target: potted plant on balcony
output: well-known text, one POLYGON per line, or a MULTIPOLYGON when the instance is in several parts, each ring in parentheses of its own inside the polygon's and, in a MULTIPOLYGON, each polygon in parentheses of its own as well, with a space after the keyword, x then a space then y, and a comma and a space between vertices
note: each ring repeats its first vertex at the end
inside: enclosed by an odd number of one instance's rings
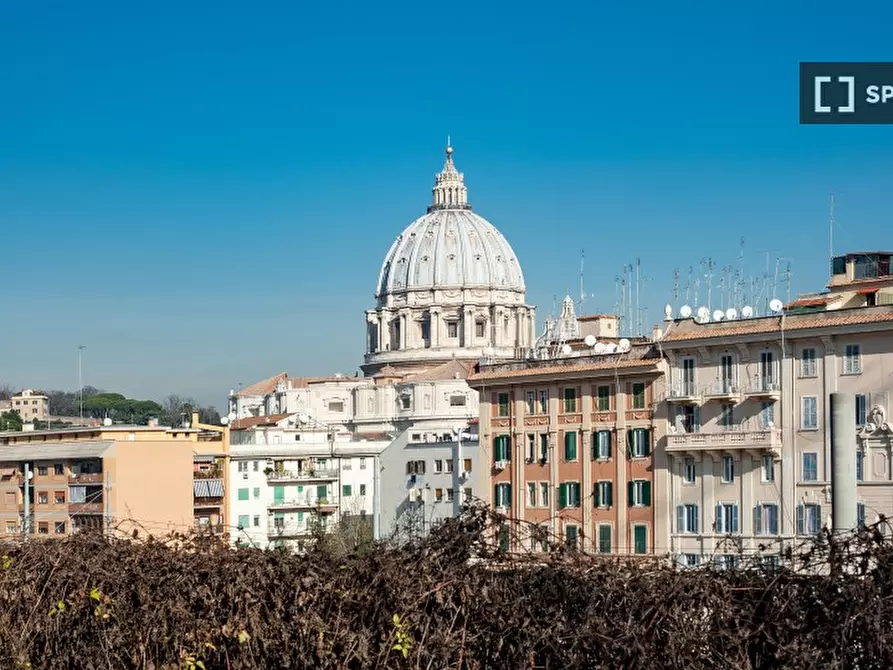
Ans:
POLYGON ((265 467, 264 471, 265 476, 269 477, 274 471, 272 467, 269 466, 265 467))

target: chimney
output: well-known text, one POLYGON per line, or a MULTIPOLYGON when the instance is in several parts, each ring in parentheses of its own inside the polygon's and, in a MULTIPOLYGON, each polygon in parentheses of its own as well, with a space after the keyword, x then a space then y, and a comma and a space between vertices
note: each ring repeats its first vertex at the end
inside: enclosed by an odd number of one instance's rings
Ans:
POLYGON ((652 329, 651 336, 651 340, 654 342, 660 340, 663 334, 663 333, 659 325, 654 325, 652 329))

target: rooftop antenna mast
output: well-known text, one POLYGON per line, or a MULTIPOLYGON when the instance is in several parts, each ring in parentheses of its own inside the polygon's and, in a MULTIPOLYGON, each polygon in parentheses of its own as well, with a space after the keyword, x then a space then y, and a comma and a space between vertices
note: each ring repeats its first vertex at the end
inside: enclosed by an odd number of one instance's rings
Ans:
MULTIPOLYGON (((691 304, 692 293, 693 285, 693 266, 689 266, 685 294, 686 292, 685 304, 691 304)), ((695 302, 697 302, 697 298, 695 296, 695 302)))
POLYGON ((678 311, 679 289, 680 273, 678 268, 674 268, 673 300, 674 312, 678 311))
POLYGON ((708 308, 711 306, 713 273, 715 264, 712 258, 708 257, 703 259, 702 260, 702 268, 704 271, 704 277, 706 280, 707 286, 706 305, 708 308))

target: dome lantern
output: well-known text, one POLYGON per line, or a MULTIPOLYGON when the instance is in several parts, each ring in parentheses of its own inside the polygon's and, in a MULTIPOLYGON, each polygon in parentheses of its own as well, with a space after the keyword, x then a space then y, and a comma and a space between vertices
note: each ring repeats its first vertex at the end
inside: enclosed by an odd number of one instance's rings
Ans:
POLYGON ((433 196, 433 203, 427 208, 429 213, 438 209, 471 209, 467 196, 467 191, 464 181, 464 174, 457 171, 453 161, 453 149, 448 138, 446 150, 446 158, 444 168, 435 176, 435 184, 432 190, 433 196))

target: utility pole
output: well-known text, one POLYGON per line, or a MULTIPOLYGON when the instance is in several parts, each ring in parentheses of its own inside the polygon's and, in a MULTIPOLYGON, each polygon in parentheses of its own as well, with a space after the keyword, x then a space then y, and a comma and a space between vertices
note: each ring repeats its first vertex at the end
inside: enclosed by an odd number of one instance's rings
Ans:
POLYGON ((78 345, 78 372, 79 386, 78 390, 79 406, 79 418, 83 423, 83 393, 82 370, 82 352, 86 345, 78 345))

